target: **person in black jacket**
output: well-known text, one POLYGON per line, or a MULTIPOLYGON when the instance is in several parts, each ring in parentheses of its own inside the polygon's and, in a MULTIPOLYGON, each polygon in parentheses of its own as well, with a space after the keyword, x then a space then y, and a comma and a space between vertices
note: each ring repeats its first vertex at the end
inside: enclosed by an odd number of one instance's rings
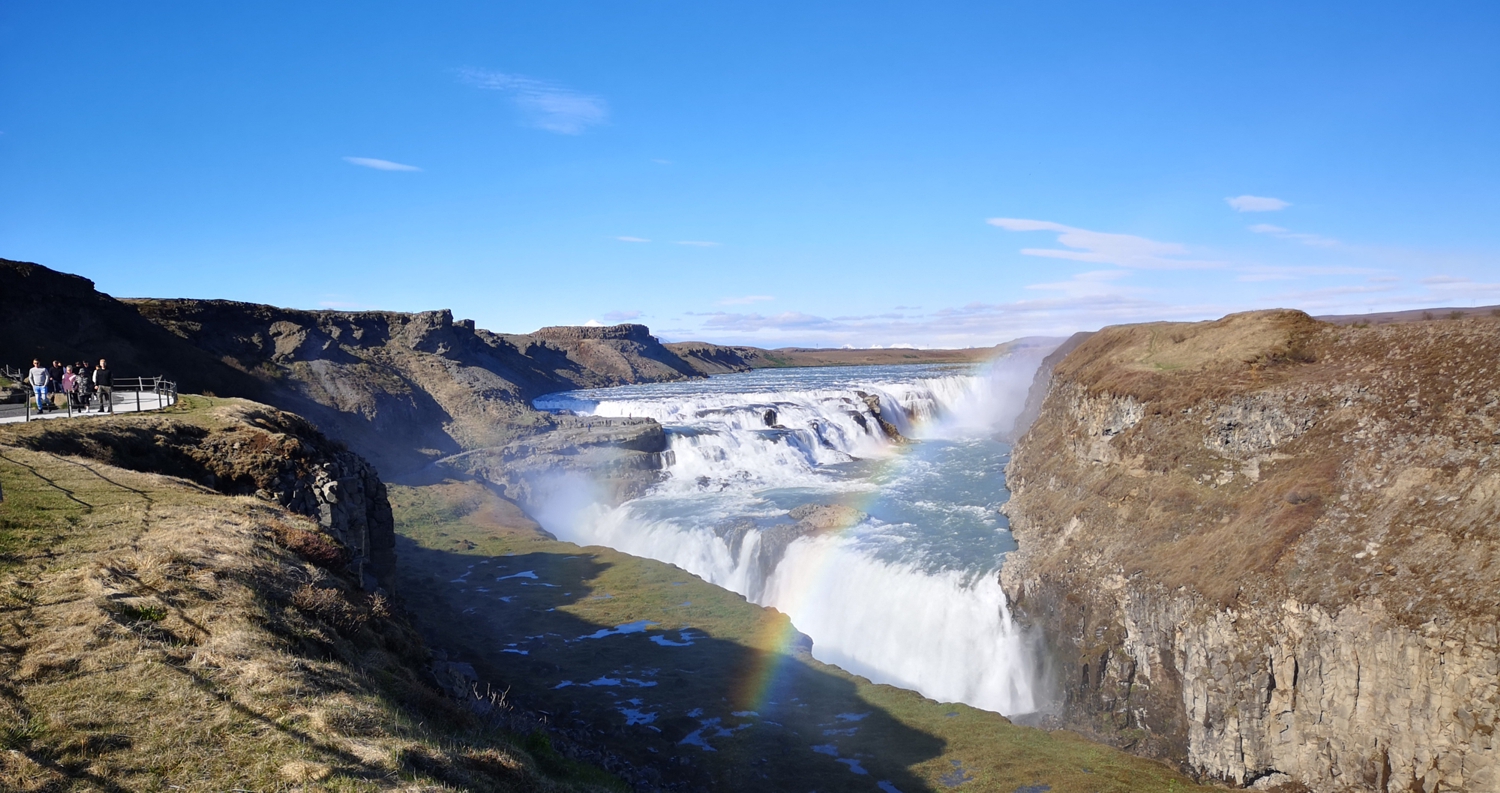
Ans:
POLYGON ((112 390, 112 372, 108 369, 106 360, 101 358, 98 366, 93 373, 93 383, 99 396, 100 402, 99 412, 106 412, 113 413, 112 390))
MULTIPOLYGON (((54 360, 49 370, 49 375, 52 382, 50 386, 52 394, 57 395, 62 395, 66 392, 63 386, 64 381, 65 369, 63 365, 60 361, 54 360)), ((59 407, 54 400, 49 405, 49 409, 56 409, 59 407)))

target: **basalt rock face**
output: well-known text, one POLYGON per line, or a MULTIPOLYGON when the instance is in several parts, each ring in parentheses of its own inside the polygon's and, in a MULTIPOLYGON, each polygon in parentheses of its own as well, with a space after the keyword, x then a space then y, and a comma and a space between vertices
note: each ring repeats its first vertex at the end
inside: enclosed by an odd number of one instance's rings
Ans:
POLYGON ((147 318, 267 384, 273 402, 307 416, 367 456, 389 475, 409 474, 443 458, 475 449, 496 448, 552 428, 549 418, 531 409, 530 399, 551 391, 688 378, 698 373, 658 343, 643 325, 626 325, 598 328, 545 328, 534 334, 498 334, 476 328, 471 320, 455 320, 447 310, 416 313, 304 311, 225 301, 143 300, 131 302, 147 318))
POLYGON ((106 357, 117 379, 164 375, 178 383, 182 392, 198 393, 208 391, 264 399, 263 383, 150 322, 127 305, 95 290, 93 282, 83 277, 58 272, 38 264, 0 259, 0 355, 7 356, 0 363, 25 370, 32 360, 94 363, 106 357))
POLYGON ((544 510, 553 500, 581 499, 616 504, 641 495, 662 479, 668 456, 666 435, 661 425, 652 419, 549 416, 542 418, 543 429, 499 446, 471 450, 439 461, 437 468, 476 476, 499 486, 506 497, 531 510, 544 510))
POLYGON ((1322 324, 1296 312, 1265 312, 1194 324, 1157 324, 1108 328, 1085 340, 1056 365, 1035 422, 1018 444, 1006 475, 1012 496, 1006 507, 1020 549, 1007 559, 1001 578, 1020 618, 1042 628, 1051 646, 1063 722, 1087 734, 1233 784, 1299 783, 1314 791, 1500 791, 1500 483, 1500 320, 1478 318, 1365 328, 1322 324))
POLYGON ((766 357, 766 351, 751 347, 718 345, 706 342, 689 341, 665 344, 666 347, 700 373, 705 375, 722 374, 748 371, 752 369, 773 365, 766 357))

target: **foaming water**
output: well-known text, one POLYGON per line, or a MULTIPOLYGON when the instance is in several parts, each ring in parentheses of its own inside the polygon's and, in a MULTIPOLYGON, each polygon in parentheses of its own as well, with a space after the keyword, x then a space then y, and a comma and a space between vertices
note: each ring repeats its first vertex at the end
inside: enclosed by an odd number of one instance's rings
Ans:
POLYGON ((569 392, 537 399, 537 407, 595 415, 653 417, 668 430, 667 480, 644 496, 611 509, 560 497, 536 510, 538 519, 559 538, 582 544, 598 544, 677 565, 709 581, 789 614, 795 626, 814 640, 814 657, 877 681, 914 689, 930 697, 1015 715, 1037 709, 1036 676, 1026 634, 1013 623, 997 575, 1005 554, 1015 547, 999 507, 1006 497, 1002 473, 1010 449, 992 437, 1017 414, 1039 354, 993 366, 898 366, 770 370, 685 382, 569 392), (787 511, 808 503, 852 506, 868 516, 856 525, 805 533, 789 532, 787 511), (893 443, 882 422, 917 443, 893 443))

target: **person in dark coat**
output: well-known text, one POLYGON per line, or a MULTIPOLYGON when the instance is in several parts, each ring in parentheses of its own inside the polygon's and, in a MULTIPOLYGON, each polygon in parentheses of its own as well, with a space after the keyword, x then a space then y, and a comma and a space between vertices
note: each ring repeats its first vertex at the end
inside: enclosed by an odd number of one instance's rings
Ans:
POLYGON ((100 400, 99 412, 106 412, 113 413, 112 391, 113 392, 112 374, 107 365, 107 361, 101 358, 98 367, 94 370, 92 380, 100 400))

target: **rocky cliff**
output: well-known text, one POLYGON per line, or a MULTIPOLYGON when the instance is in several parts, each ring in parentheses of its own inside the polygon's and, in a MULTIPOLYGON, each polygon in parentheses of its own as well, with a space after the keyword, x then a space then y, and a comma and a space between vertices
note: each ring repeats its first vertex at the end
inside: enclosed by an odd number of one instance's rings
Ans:
POLYGON ((1006 507, 1020 550, 1007 559, 1001 579, 1021 618, 1041 627, 1050 644, 1064 723, 1099 738, 1230 783, 1330 791, 1500 791, 1500 741, 1495 734, 1500 674, 1500 319, 1489 316, 1371 327, 1329 325, 1295 312, 1261 312, 1194 324, 1153 324, 1108 328, 1081 343, 1055 366, 1036 420, 1016 448, 1006 476, 1013 495, 1006 507))
POLYGON ((130 302, 144 317, 267 384, 271 401, 307 416, 376 462, 382 470, 399 477, 446 457, 475 449, 499 447, 554 426, 554 421, 530 408, 530 399, 551 391, 698 376, 693 369, 657 342, 643 325, 625 325, 608 328, 545 328, 535 334, 499 334, 476 328, 471 320, 455 320, 447 310, 416 313, 304 311, 225 301, 139 300, 130 302))
POLYGON ((207 391, 253 398, 264 397, 264 383, 230 366, 186 340, 155 325, 126 304, 97 291, 89 279, 54 271, 36 264, 0 259, 0 354, 5 365, 26 368, 32 359, 94 362, 107 357, 117 377, 168 375, 176 380, 184 392, 195 393, 207 391))
MULTIPOLYGON (((223 400, 211 407, 129 415, 107 422, 36 422, 11 428, 6 442, 35 451, 93 459, 122 468, 180 477, 226 495, 254 496, 315 520, 341 547, 323 547, 320 562, 344 570, 366 589, 374 590, 390 579, 395 565, 394 523, 384 484, 366 460, 329 439, 301 417, 243 400, 223 400)), ((306 550, 317 543, 311 536, 283 538, 306 550)))

